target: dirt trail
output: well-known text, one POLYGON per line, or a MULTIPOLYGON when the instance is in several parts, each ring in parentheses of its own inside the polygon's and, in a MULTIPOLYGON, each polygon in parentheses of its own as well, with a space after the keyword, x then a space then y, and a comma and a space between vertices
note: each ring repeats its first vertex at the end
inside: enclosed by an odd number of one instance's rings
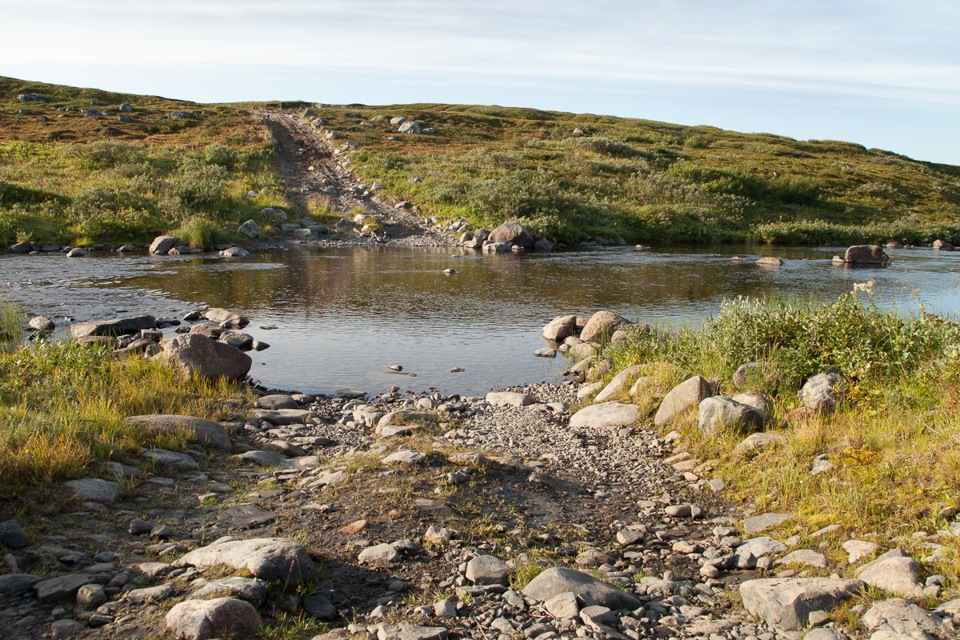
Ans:
POLYGON ((456 243, 452 237, 433 227, 403 206, 385 202, 375 195, 347 168, 338 161, 337 149, 328 141, 323 138, 321 132, 291 113, 266 111, 256 113, 277 142, 276 158, 278 170, 286 189, 286 198, 299 214, 306 214, 314 207, 325 205, 334 213, 350 218, 358 208, 379 221, 380 230, 372 237, 364 240, 381 244, 452 246, 456 243))

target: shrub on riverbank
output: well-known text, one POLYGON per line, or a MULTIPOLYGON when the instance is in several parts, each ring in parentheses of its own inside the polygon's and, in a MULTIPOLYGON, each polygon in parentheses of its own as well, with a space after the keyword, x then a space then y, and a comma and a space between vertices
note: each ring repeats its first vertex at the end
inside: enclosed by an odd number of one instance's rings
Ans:
POLYGON ((131 415, 165 413, 217 417, 224 411, 222 399, 241 394, 240 388, 226 383, 211 383, 198 378, 185 381, 166 365, 133 357, 117 358, 110 349, 67 343, 42 343, 0 353, 0 466, 0 495, 10 496, 28 487, 45 485, 89 473, 98 474, 97 463, 122 458, 144 446, 178 447, 185 443, 177 436, 148 434, 136 426, 123 423, 122 418, 131 415))
POLYGON ((783 445, 760 449, 753 458, 733 450, 743 436, 728 434, 706 437, 697 428, 695 411, 681 426, 685 447, 701 460, 713 460, 714 473, 722 477, 733 494, 752 502, 758 511, 783 511, 798 514, 811 531, 828 524, 839 523, 847 533, 871 531, 891 538, 941 528, 960 504, 960 324, 928 313, 905 318, 847 296, 827 305, 742 299, 726 302, 718 316, 695 328, 634 334, 628 343, 610 348, 620 369, 629 364, 641 364, 641 374, 657 376, 661 392, 697 373, 717 381, 721 396, 744 391, 760 392, 773 402, 774 414, 766 428, 787 438, 783 445), (839 409, 830 415, 802 415, 790 412, 800 405, 797 392, 804 380, 833 366, 844 375, 839 409), (767 379, 754 378, 740 387, 731 378, 739 364, 759 360, 769 363, 767 379), (832 465, 829 471, 811 475, 812 462, 820 455, 832 465))
POLYGON ((23 317, 20 308, 16 305, 0 298, 0 347, 6 343, 14 343, 19 339, 22 334, 23 328, 23 317))

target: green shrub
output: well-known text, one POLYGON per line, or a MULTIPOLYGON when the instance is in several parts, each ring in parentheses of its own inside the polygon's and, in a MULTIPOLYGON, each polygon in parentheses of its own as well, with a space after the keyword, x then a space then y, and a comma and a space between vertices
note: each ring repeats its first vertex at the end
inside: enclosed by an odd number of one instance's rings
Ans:
POLYGON ((198 216, 192 216, 185 221, 173 234, 189 243, 190 247, 201 249, 210 249, 225 239, 224 234, 212 220, 198 216))

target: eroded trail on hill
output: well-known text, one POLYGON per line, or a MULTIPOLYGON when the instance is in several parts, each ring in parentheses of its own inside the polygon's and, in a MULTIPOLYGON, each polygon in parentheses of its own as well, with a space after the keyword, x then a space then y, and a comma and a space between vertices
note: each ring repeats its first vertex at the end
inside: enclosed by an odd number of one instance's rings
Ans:
POLYGON ((276 159, 278 172, 285 185, 285 197, 300 215, 319 209, 327 209, 332 213, 352 219, 355 214, 361 212, 376 218, 380 228, 372 238, 373 242, 408 245, 453 246, 453 238, 431 226, 400 203, 381 200, 340 161, 337 148, 323 137, 322 132, 289 112, 264 112, 256 113, 276 141, 276 159))

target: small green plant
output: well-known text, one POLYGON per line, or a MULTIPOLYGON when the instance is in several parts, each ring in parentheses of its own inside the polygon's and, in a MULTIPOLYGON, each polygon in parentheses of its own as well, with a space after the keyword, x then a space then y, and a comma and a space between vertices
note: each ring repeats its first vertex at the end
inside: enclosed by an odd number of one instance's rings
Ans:
POLYGON ((16 343, 21 338, 23 331, 23 316, 22 312, 18 306, 3 299, 0 299, 0 345, 7 343, 16 343))
POLYGON ((213 221, 199 216, 192 216, 185 221, 180 227, 173 232, 174 235, 189 243, 190 247, 201 249, 210 249, 220 242, 225 240, 223 233, 213 221))

